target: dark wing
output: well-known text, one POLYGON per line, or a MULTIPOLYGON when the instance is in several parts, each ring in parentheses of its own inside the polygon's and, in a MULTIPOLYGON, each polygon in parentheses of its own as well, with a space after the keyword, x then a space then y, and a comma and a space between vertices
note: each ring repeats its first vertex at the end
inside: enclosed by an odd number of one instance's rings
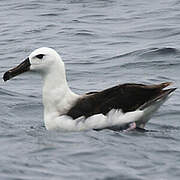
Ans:
POLYGON ((164 92, 163 88, 167 87, 170 83, 161 83, 163 84, 154 85, 132 84, 122 84, 99 92, 94 92, 88 93, 79 99, 77 101, 73 106, 67 113, 67 115, 71 116, 74 120, 75 119, 81 116, 89 117, 90 116, 101 113, 105 115, 112 109, 120 109, 124 112, 128 112, 136 110, 138 108, 147 102, 158 97, 159 96, 164 92))

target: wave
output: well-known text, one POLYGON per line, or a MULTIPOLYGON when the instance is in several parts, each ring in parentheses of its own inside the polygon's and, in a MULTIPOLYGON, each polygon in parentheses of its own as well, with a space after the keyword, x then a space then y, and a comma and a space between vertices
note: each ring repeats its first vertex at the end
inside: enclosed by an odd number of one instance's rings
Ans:
POLYGON ((175 48, 168 47, 164 47, 162 48, 150 48, 137 50, 130 52, 119 55, 113 56, 109 58, 103 59, 106 60, 111 60, 120 58, 128 56, 136 56, 140 57, 145 56, 151 56, 164 55, 162 56, 166 55, 175 54, 173 55, 179 54, 179 50, 175 48))
POLYGON ((140 58, 141 57, 160 56, 177 55, 175 54, 179 53, 178 49, 169 47, 164 47, 162 48, 154 48, 148 49, 145 51, 139 54, 140 58))

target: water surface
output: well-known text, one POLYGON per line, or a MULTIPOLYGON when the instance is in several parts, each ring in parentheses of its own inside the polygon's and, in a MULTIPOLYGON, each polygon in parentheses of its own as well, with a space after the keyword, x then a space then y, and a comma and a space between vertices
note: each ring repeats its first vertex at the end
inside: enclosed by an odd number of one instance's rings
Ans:
MULTIPOLYGON (((0 0, 0 58, 1 66, 0 70, 1 76, 8 69, 16 65, 29 55, 32 50, 44 46, 51 47, 57 50, 66 64, 68 82, 72 90, 79 94, 95 90, 100 90, 120 83, 131 82, 152 84, 167 81, 173 81, 176 88, 180 86, 180 64, 180 3, 176 0, 153 0, 149 1, 137 0, 132 1, 120 0, 65 0, 39 1, 31 0, 27 1, 23 0, 0 0)), ((123 133, 105 130, 99 132, 93 131, 72 133, 49 132, 44 128, 43 117, 43 109, 41 99, 41 79, 33 74, 24 74, 6 83, 0 82, 0 145, 0 178, 4 180, 31 180, 41 179, 46 180, 73 179, 106 180, 143 180, 156 179, 160 180, 179 179, 180 175, 180 123, 179 119, 180 111, 180 93, 178 89, 174 94, 151 119, 146 128, 155 131, 142 133, 138 132, 123 133)))

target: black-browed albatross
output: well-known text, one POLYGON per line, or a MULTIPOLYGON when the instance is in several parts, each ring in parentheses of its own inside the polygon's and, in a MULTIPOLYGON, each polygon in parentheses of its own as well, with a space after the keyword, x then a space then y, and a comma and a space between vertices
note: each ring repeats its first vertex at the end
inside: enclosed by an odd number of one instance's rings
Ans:
POLYGON ((45 125, 48 130, 77 131, 94 129, 99 130, 107 128, 109 129, 118 130, 125 128, 132 129, 137 127, 139 128, 143 128, 154 112, 167 100, 170 95, 176 88, 164 89, 172 83, 168 82, 155 85, 149 85, 130 83, 118 85, 102 91, 87 93, 83 95, 78 95, 72 92, 67 84, 64 64, 59 54, 54 49, 43 47, 32 52, 29 57, 16 67, 6 72, 3 77, 4 81, 6 81, 22 73, 30 70, 38 73, 42 76, 43 82, 43 91, 44 119, 45 125))

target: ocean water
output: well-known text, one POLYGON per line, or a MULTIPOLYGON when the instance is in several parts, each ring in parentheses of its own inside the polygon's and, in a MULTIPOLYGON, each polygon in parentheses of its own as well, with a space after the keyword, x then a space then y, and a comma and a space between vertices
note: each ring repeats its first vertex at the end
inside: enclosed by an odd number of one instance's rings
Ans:
MULTIPOLYGON (((130 1, 122 0, 41 0, 37 1, 33 0, 26 1, 22 0, 0 0, 0 70, 1 78, 6 70, 17 65, 35 49, 43 46, 52 47, 60 54, 66 65, 68 84, 74 92, 81 94, 89 91, 100 90, 120 83, 131 82, 152 84, 167 81, 172 81, 174 87, 180 88, 180 0, 153 0, 149 1, 139 0, 130 1)), ((153 117, 145 128, 153 131, 146 132, 115 132, 110 130, 69 133, 49 132, 45 129, 43 121, 43 111, 41 95, 41 89, 42 83, 40 78, 34 74, 27 73, 17 77, 6 83, 0 82, 0 179, 7 180, 85 180, 147 180, 151 179, 164 180, 180 180, 180 92, 178 88, 173 95, 153 117)))

